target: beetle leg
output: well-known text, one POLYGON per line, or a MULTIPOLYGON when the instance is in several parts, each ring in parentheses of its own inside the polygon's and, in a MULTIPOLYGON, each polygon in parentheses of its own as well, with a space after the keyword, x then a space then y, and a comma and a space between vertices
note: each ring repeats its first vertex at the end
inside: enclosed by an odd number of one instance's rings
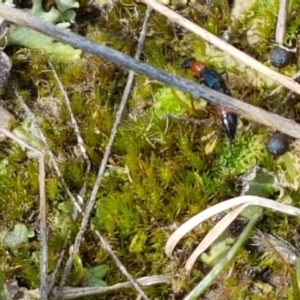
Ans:
POLYGON ((219 73, 221 76, 225 74, 226 76, 226 81, 228 84, 229 80, 227 71, 221 71, 223 72, 219 72, 219 73))

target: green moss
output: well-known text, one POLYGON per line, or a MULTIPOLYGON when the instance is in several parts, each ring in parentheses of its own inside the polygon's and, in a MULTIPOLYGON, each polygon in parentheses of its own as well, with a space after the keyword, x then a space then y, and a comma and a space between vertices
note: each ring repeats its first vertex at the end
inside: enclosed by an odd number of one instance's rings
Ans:
MULTIPOLYGON (((76 286, 86 284, 88 269, 106 264, 109 270, 105 280, 110 285, 124 281, 123 275, 110 259, 107 253, 98 247, 98 241, 93 230, 97 229, 105 236, 115 252, 135 278, 153 274, 180 273, 181 263, 174 267, 164 253, 165 244, 174 223, 179 224, 213 204, 238 195, 239 191, 235 186, 237 176, 260 164, 272 171, 284 173, 289 162, 274 159, 266 152, 265 143, 270 133, 263 127, 257 127, 241 118, 235 144, 232 148, 219 125, 219 118, 215 108, 205 102, 138 75, 112 150, 103 183, 97 196, 97 201, 90 227, 85 235, 68 284, 76 286), (168 114, 204 119, 207 124, 200 125, 164 117, 168 114)), ((71 126, 70 117, 59 89, 46 63, 47 59, 44 52, 33 50, 20 50, 12 56, 15 62, 13 76, 26 102, 35 113, 55 155, 65 180, 72 193, 77 195, 86 181, 87 187, 86 201, 92 190, 107 143, 128 75, 127 71, 99 58, 86 54, 79 61, 56 67, 58 75, 70 99, 71 105, 92 164, 91 172, 85 176, 86 163, 79 153, 75 135, 71 126)), ((177 29, 161 15, 154 14, 149 25, 152 36, 147 37, 143 52, 143 59, 151 64, 193 80, 193 75, 180 67, 185 58, 192 55, 219 70, 226 70, 229 78, 227 83, 235 96, 255 105, 262 105, 272 111, 284 95, 284 91, 270 99, 263 99, 275 85, 221 52, 208 46, 194 35, 177 29)), ((0 155, 0 179, 1 231, 8 230, 21 220, 29 228, 37 228, 38 202, 38 163, 36 159, 27 157, 29 153, 10 141, 4 143, 0 155)), ((135 50, 136 42, 145 8, 122 2, 115 5, 108 15, 95 24, 92 20, 86 20, 83 26, 87 37, 132 55, 135 50), (139 12, 139 18, 134 18, 134 8, 139 12)), ((72 220, 73 207, 60 180, 47 162, 47 209, 49 229, 49 268, 53 271, 69 231, 71 246, 82 220, 72 220)), ((278 3, 268 1, 262 4, 257 4, 243 16, 241 33, 233 26, 232 39, 240 48, 266 62, 273 37, 278 3), (260 38, 256 48, 244 42, 246 31, 254 28, 260 38), (258 22, 262 16, 266 17, 264 23, 258 22)), ((33 236, 11 256, 1 244, 0 254, 8 263, 2 270, 8 279, 18 274, 31 287, 39 286, 38 269, 39 236, 33 236)), ((228 27, 230 10, 220 3, 212 10, 198 6, 185 11, 187 15, 210 31, 219 35, 228 27), (200 15, 195 14, 196 8, 204 14, 200 15)), ((257 263, 261 266, 269 266, 275 262, 266 257, 259 260, 244 250, 236 259, 232 274, 225 286, 230 295, 249 295, 248 287, 241 284, 240 269, 257 263), (235 290, 237 285, 241 286, 240 291, 235 290)), ((178 287, 163 286, 146 289, 150 299, 170 296, 177 289, 186 292, 203 276, 198 272, 193 272, 190 280, 178 278, 178 287)), ((297 221, 285 221, 274 213, 266 213, 267 227, 278 232, 289 232, 297 225, 297 221)), ((31 144, 35 142, 30 126, 25 126, 24 115, 12 92, 8 90, 7 101, 15 110, 18 120, 14 127, 24 126, 31 144)), ((209 222, 189 239, 184 240, 181 247, 189 252, 215 222, 209 222)), ((283 193, 299 203, 299 190, 289 186, 283 193)), ((124 291, 124 299, 132 296, 132 291, 124 291)), ((294 64, 284 72, 294 72, 294 64)), ((275 293, 264 290, 265 294, 272 297, 275 293)), ((296 17, 289 28, 297 26, 296 17)), ((298 155, 296 150, 292 156, 295 161, 298 155)), ((226 279, 220 277, 220 282, 224 283, 226 279)))

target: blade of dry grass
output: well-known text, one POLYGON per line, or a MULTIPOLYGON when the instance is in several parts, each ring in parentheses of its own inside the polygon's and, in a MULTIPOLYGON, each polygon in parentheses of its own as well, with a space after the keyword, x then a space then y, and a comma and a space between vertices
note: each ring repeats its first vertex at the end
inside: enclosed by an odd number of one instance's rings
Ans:
MULTIPOLYGON (((70 44, 74 47, 96 55, 151 78, 157 80, 191 94, 197 99, 202 98, 216 105, 224 107, 236 113, 256 122, 270 127, 274 130, 277 130, 292 137, 300 138, 300 125, 274 114, 269 113, 264 110, 245 103, 196 83, 182 78, 146 64, 126 55, 103 45, 95 43, 85 38, 57 27, 52 24, 43 22, 39 19, 24 13, 19 10, 8 7, 4 4, 0 4, 0 16, 14 23, 31 28, 38 31, 51 36, 56 40, 61 42, 70 44)), ((286 80, 291 84, 285 85, 296 92, 300 92, 300 86, 292 80, 284 76, 284 81, 281 75, 275 72, 280 78, 279 82, 283 85, 286 80)))
POLYGON ((177 244, 182 238, 186 234, 206 220, 215 215, 228 209, 238 206, 243 205, 247 206, 252 205, 256 205, 261 207, 270 208, 270 209, 294 216, 300 216, 300 209, 292 206, 281 203, 276 202, 276 201, 256 196, 251 196, 242 196, 227 200, 217 204, 207 209, 196 215, 180 226, 169 238, 166 244, 165 249, 166 254, 170 257, 174 249, 177 244))

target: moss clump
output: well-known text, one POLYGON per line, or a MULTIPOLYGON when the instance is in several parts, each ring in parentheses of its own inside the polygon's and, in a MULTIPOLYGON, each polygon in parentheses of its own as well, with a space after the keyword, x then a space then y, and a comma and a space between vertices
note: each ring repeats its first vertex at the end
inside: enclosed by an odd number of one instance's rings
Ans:
MULTIPOLYGON (((88 231, 85 235, 68 284, 75 286, 86 285, 94 268, 106 265, 109 271, 100 279, 111 285, 125 280, 123 276, 104 250, 99 248, 94 229, 100 230, 131 274, 136 278, 153 274, 179 273, 181 265, 174 267, 164 253, 164 246, 175 222, 180 223, 213 204, 237 195, 236 178, 257 164, 281 172, 285 167, 268 155, 264 145, 270 133, 264 128, 257 127, 241 118, 239 123, 236 144, 231 148, 219 125, 219 117, 214 106, 137 75, 131 98, 118 132, 88 231), (205 124, 201 125, 166 118, 165 114, 202 119, 205 124)), ((86 161, 82 158, 62 95, 46 63, 47 57, 42 51, 30 50, 21 50, 12 56, 15 62, 12 80, 16 82, 25 101, 38 117, 39 122, 56 157, 65 180, 72 193, 77 196, 85 182, 87 187, 85 202, 91 193, 110 133, 126 81, 128 72, 102 59, 86 54, 78 61, 55 67, 69 97, 74 115, 78 123, 85 147, 92 164, 90 173, 86 175, 86 161)), ((2 243, 0 253, 5 263, 3 271, 7 279, 18 275, 27 287, 34 288, 39 286, 38 269, 38 164, 35 158, 28 158, 28 153, 13 142, 9 141, 4 143, 0 155, 0 176, 1 232, 13 232, 15 224, 22 223, 31 235, 14 252, 2 243)), ((219 70, 226 70, 229 78, 228 85, 235 95, 252 104, 263 105, 272 111, 280 100, 284 92, 267 101, 263 100, 275 84, 257 76, 218 51, 208 46, 193 35, 173 26, 162 16, 155 14, 149 24, 153 36, 147 37, 143 53, 143 59, 156 66, 191 79, 191 75, 180 67, 183 60, 192 55, 219 70)), ((79 24, 88 37, 128 54, 133 54, 145 7, 124 3, 115 4, 105 19, 101 18, 100 26, 92 19, 79 24), (134 17, 135 8, 139 15, 138 19, 134 17)), ((49 229, 49 270, 53 271, 68 232, 67 246, 71 245, 78 231, 81 219, 72 220, 73 207, 61 182, 51 167, 47 164, 47 209, 49 229)), ((276 3, 269 1, 269 6, 256 4, 242 19, 244 32, 254 28, 262 38, 254 49, 249 43, 244 43, 244 35, 237 35, 237 29, 233 26, 231 39, 241 48, 265 63, 272 38, 270 34, 274 28, 276 3), (265 29, 259 21, 265 13, 267 25, 265 29)), ((227 6, 223 9, 220 2, 215 8, 202 10, 205 18, 195 17, 195 8, 185 10, 185 14, 218 35, 228 26, 230 10, 227 6)), ((223 287, 231 295, 256 294, 241 284, 241 269, 257 262, 257 258, 245 251, 238 257, 232 277, 223 287)), ((146 289, 150 298, 167 297, 179 290, 187 292, 206 270, 202 265, 199 272, 194 272, 190 280, 178 280, 178 286, 166 286, 146 289)), ((12 92, 8 90, 6 106, 18 119, 14 127, 22 127, 30 143, 35 142, 29 122, 12 92)), ((188 253, 213 224, 209 223, 183 244, 182 248, 188 253)), ((268 226, 281 232, 283 228, 274 214, 266 214, 268 226)), ((292 190, 290 186, 284 193, 290 192, 290 200, 299 201, 298 188, 292 190)), ((123 296, 118 295, 119 299, 131 297, 131 291, 124 291, 123 296)), ((288 233, 295 224, 291 222, 284 228, 288 233)), ((269 266, 271 262, 262 260, 261 266, 269 266)), ((267 296, 275 294, 264 291, 267 296)))

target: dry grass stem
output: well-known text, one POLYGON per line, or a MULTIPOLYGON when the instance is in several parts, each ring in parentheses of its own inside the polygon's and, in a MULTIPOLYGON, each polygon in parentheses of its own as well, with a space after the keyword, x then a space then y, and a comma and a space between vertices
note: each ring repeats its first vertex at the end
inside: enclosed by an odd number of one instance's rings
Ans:
POLYGON ((41 298, 47 300, 48 298, 48 242, 47 235, 48 237, 47 228, 46 203, 46 185, 45 162, 45 157, 42 153, 39 160, 39 187, 40 201, 39 206, 40 214, 40 238, 41 252, 40 269, 40 273, 41 287, 40 285, 41 293, 41 298))
POLYGON ((288 101, 291 97, 293 93, 292 91, 289 91, 285 97, 284 96, 283 100, 281 100, 277 107, 274 109, 274 113, 277 113, 281 107, 283 107, 288 101))
POLYGON ((23 98, 16 87, 14 86, 13 85, 14 92, 17 97, 19 102, 30 120, 35 127, 36 131, 38 132, 39 136, 44 143, 47 149, 47 153, 50 157, 50 161, 53 167, 63 186, 69 197, 78 211, 82 213, 83 212, 80 204, 70 191, 66 183, 60 170, 57 162, 55 156, 52 151, 51 151, 46 138, 42 131, 36 118, 25 102, 23 98))
POLYGON ((280 45, 284 44, 286 29, 286 25, 288 9, 289 1, 287 0, 280 0, 280 4, 279 8, 277 25, 276 29, 275 38, 275 42, 280 45))
MULTIPOLYGON (((281 85, 279 86, 272 91, 267 97, 267 98, 271 97, 280 91, 280 90, 284 87, 281 85)), ((298 72, 294 74, 291 78, 291 79, 295 80, 299 78, 300 76, 300 71, 298 71, 298 72)))
MULTIPOLYGON (((76 197, 72 194, 67 185, 60 170, 55 156, 50 149, 45 136, 42 131, 36 118, 32 111, 28 107, 23 98, 16 87, 13 87, 15 95, 16 95, 21 106, 32 123, 35 127, 36 131, 38 132, 39 136, 44 143, 47 149, 47 153, 50 157, 50 161, 57 175, 69 197, 77 211, 78 211, 82 214, 83 212, 81 208, 81 204, 77 201, 76 197)), ((69 238, 70 231, 66 237, 65 244, 61 252, 54 271, 49 277, 48 286, 48 295, 50 294, 53 287, 55 283, 56 277, 62 264, 69 238)))
POLYGON ((49 276, 49 278, 48 283, 49 281, 48 288, 48 294, 49 296, 52 292, 55 284, 56 277, 58 274, 60 269, 63 262, 64 257, 66 253, 67 246, 69 242, 70 237, 70 233, 68 231, 68 235, 66 238, 58 259, 56 264, 55 269, 49 276))
POLYGON ((18 137, 8 130, 0 127, 0 132, 8 137, 13 140, 21 146, 35 153, 39 156, 39 186, 40 214, 39 218, 40 222, 40 231, 39 236, 41 252, 40 261, 40 295, 41 299, 46 300, 48 299, 48 257, 47 228, 46 205, 46 201, 45 168, 45 158, 44 153, 30 145, 18 137))
MULTIPOLYGON (((63 96, 64 101, 71 119, 71 124, 73 128, 77 140, 77 144, 80 150, 81 154, 84 159, 86 163, 86 169, 84 174, 85 178, 89 173, 91 168, 91 162, 87 154, 87 152, 84 146, 84 142, 81 135, 79 127, 73 113, 70 101, 66 91, 65 90, 62 83, 59 78, 55 69, 52 63, 48 60, 48 64, 50 67, 53 73, 54 77, 63 96)), ((86 183, 85 181, 79 193, 80 196, 76 197, 81 206, 83 206, 83 200, 85 196, 86 188, 86 183)), ((77 210, 75 210, 73 217, 75 220, 77 215, 77 210)))
MULTIPOLYGON (((110 293, 120 291, 120 290, 132 288, 132 285, 130 281, 116 284, 108 287, 84 287, 80 288, 68 287, 64 287, 61 299, 63 300, 94 296, 107 294, 110 293)), ((142 286, 142 287, 146 287, 161 284, 170 284, 172 280, 172 275, 155 275, 153 276, 148 276, 137 279, 138 284, 142 286)), ((23 291, 25 296, 23 299, 44 299, 40 297, 40 292, 38 288, 34 290, 23 291)))

